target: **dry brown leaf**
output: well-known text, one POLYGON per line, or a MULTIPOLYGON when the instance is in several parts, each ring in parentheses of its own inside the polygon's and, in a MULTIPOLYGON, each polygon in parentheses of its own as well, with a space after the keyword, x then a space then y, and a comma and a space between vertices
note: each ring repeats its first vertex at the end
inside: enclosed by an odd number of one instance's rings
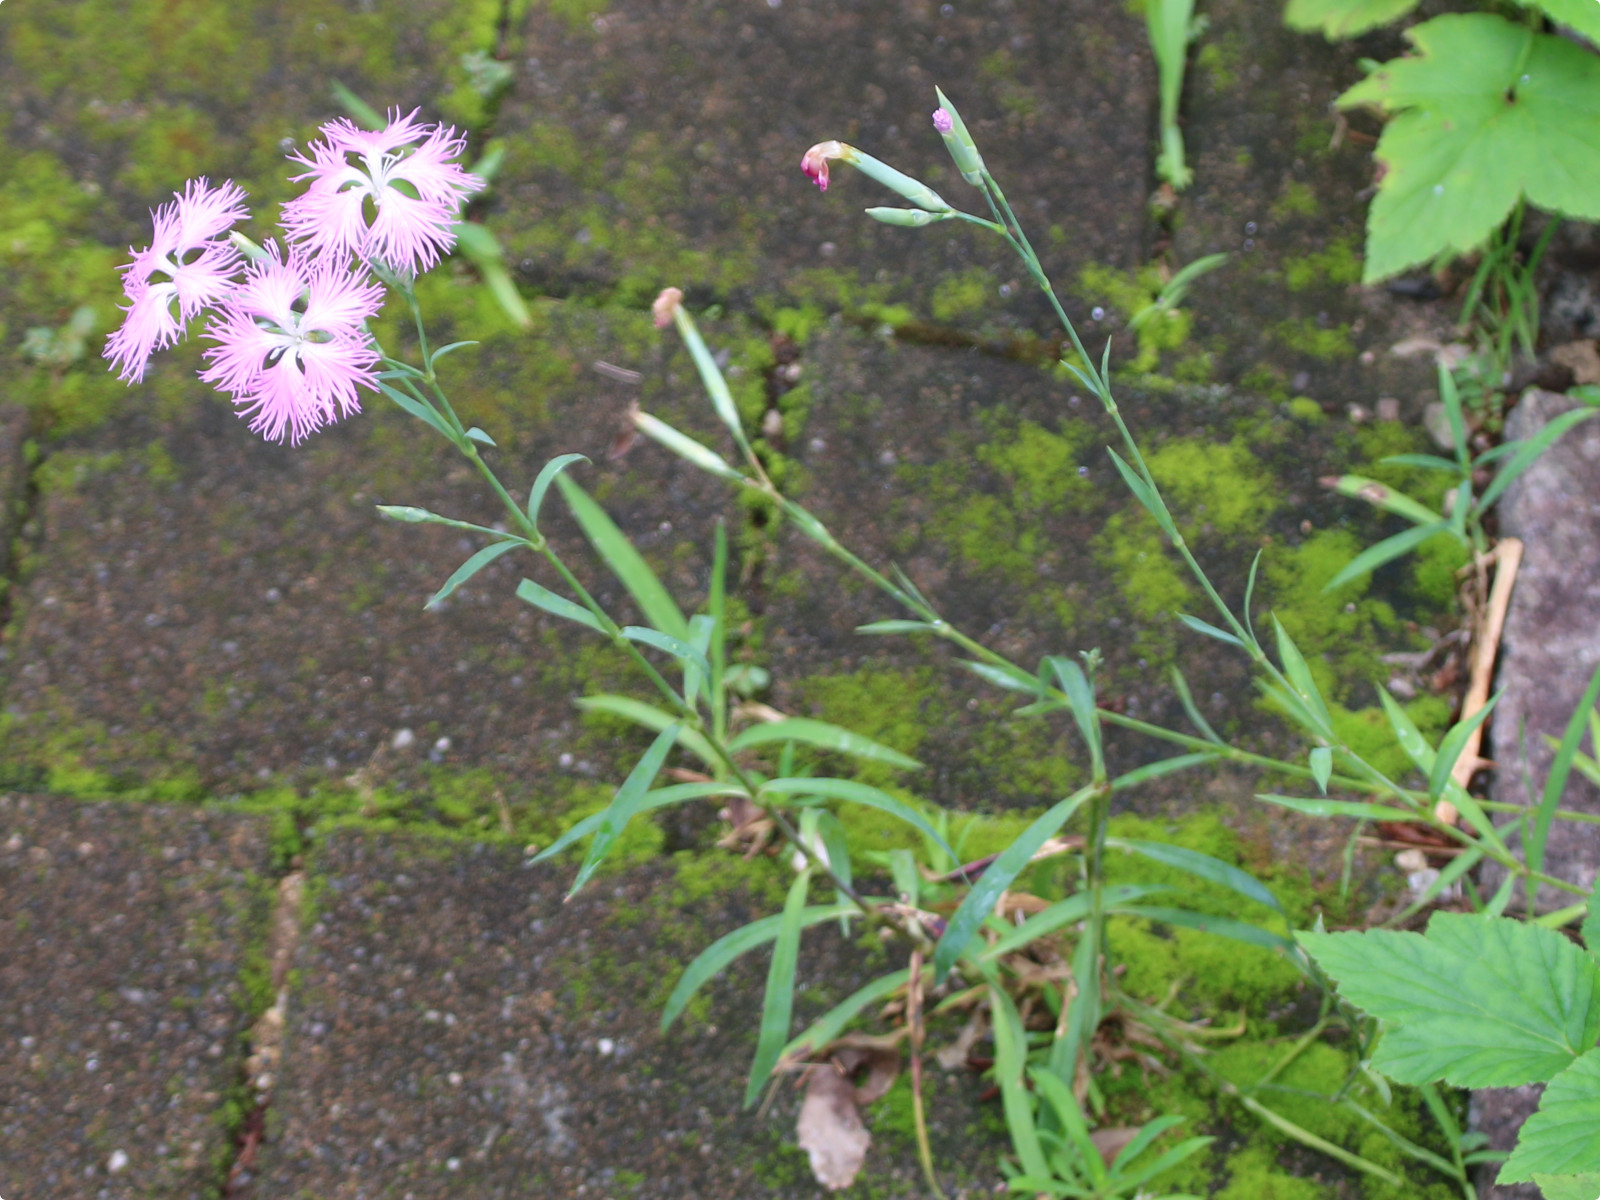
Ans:
POLYGON ((856 1102, 856 1088, 832 1063, 819 1065, 811 1072, 797 1123, 798 1145, 808 1153, 813 1176, 829 1190, 839 1190, 851 1186, 860 1170, 871 1139, 861 1119, 856 1102))
POLYGON ((1575 383, 1582 385, 1600 383, 1600 351, 1593 340, 1578 340, 1556 347, 1549 352, 1549 359, 1556 364, 1567 368, 1572 372, 1575 383))
POLYGON ((898 1043, 909 1032, 908 1028, 887 1037, 869 1040, 863 1039, 855 1044, 843 1045, 835 1042, 837 1049, 833 1059, 847 1078, 853 1079, 865 1068, 866 1078, 855 1085, 855 1102, 861 1106, 870 1104, 888 1093, 901 1069, 902 1056, 898 1043))
POLYGON ((1119 1154, 1137 1135, 1140 1131, 1139 1127, 1114 1127, 1093 1131, 1090 1135, 1090 1139, 1100 1153, 1107 1166, 1112 1165, 1119 1154))
POLYGON ((942 1070, 951 1071, 965 1067, 972 1048, 988 1029, 986 1010, 980 1010, 973 1013, 953 1042, 935 1052, 935 1058, 942 1070))

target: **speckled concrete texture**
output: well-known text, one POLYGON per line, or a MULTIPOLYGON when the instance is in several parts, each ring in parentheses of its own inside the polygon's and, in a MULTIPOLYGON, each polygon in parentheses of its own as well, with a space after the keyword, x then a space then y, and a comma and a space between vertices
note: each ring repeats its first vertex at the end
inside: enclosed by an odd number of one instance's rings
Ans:
POLYGON ((190 809, 115 803, 82 804, 53 797, 0 795, 0 1195, 21 1200, 208 1200, 233 1152, 221 1119, 227 1094, 239 1082, 238 1047, 248 1002, 239 975, 263 937, 271 885, 262 881, 271 864, 266 824, 262 818, 190 809))
MULTIPOLYGON (((312 863, 314 919, 301 945, 301 983, 290 1012, 283 1075, 254 1196, 477 1198, 653 1197, 693 1200, 815 1196, 819 1190, 792 1138, 799 1095, 785 1084, 766 1114, 739 1111, 754 1038, 766 954, 749 954, 709 988, 709 1005, 662 1036, 656 1028, 681 964, 719 936, 764 913, 739 889, 712 900, 683 904, 671 870, 658 866, 595 880, 571 902, 562 903, 572 867, 529 866, 514 850, 345 831, 333 836, 312 863)), ((931 1072, 931 1134, 952 1195, 975 1197, 992 1191, 1000 1143, 976 1099, 983 1086, 973 1074, 931 1072)), ((802 1021, 889 965, 843 942, 830 925, 807 933, 798 980, 802 1021)), ((882 1196, 921 1196, 923 1187, 908 1137, 880 1129, 864 1172, 882 1196)))

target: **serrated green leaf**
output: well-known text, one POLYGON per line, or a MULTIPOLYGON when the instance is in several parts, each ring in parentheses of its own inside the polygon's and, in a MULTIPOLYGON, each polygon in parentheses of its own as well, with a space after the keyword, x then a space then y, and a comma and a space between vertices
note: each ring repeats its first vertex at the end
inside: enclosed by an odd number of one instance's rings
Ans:
POLYGON ((1540 1189, 1545 1200, 1597 1200, 1600 1196, 1600 1172, 1590 1172, 1579 1175, 1554 1175, 1535 1173, 1532 1179, 1540 1189))
POLYGON ((1600 63, 1593 54, 1557 36, 1540 34, 1492 14, 1470 13, 1440 16, 1406 31, 1418 54, 1390 61, 1338 99, 1341 108, 1370 103, 1395 116, 1385 128, 1375 152, 1385 169, 1369 214, 1364 282, 1372 283, 1446 253, 1470 254, 1504 221, 1521 195, 1537 206, 1586 221, 1600 218, 1600 63))
POLYGON ((598 619, 587 609, 559 595, 528 579, 523 579, 516 590, 517 597, 551 614, 584 626, 598 632, 605 633, 604 628, 598 619))
POLYGON ((729 749, 737 752, 761 745, 786 742, 794 742, 859 758, 886 763, 905 769, 919 768, 922 764, 913 758, 871 739, 829 723, 809 718, 790 717, 780 721, 759 723, 744 730, 729 742, 729 749))
MULTIPOLYGON (((1600 45, 1600 5, 1593 0, 1517 0, 1526 7, 1533 7, 1543 12, 1556 23, 1568 26, 1584 36, 1591 42, 1600 45)), ((1596 1200, 1592 1194, 1587 1200, 1596 1200)))
POLYGON ((450 576, 442 587, 426 603, 425 608, 431 608, 450 596, 453 592, 485 566, 501 556, 525 544, 521 539, 513 538, 483 547, 471 556, 450 576))
POLYGON ((1330 41, 1352 37, 1395 20, 1409 12, 1416 6, 1418 0, 1290 0, 1285 13, 1285 25, 1302 32, 1322 32, 1330 41))
POLYGON ((993 910, 1000 896, 1029 863, 1034 854, 1096 790, 1091 784, 1053 806, 1038 818, 999 855, 969 892, 949 922, 937 945, 934 961, 937 979, 942 981, 975 933, 993 910))
POLYGON ((1600 1031, 1600 967, 1560 933, 1515 921, 1439 912, 1431 918, 1426 935, 1379 930, 1362 933, 1299 934, 1299 941, 1337 983, 1342 995, 1384 1023, 1385 1030, 1373 1064, 1398 1083, 1419 1084, 1440 1079, 1459 1087, 1517 1086, 1550 1079, 1593 1046, 1600 1031))
POLYGON ((624 829, 641 808, 643 800, 682 728, 674 724, 661 732, 615 793, 612 802, 602 813, 588 852, 568 893, 569 899, 585 884, 620 837, 624 829))
POLYGON ((764 995, 756 1050, 744 1101, 747 1108, 755 1102, 777 1062, 783 1047, 788 1040, 792 1018, 795 976, 806 899, 812 873, 809 868, 800 872, 790 887, 776 937, 764 995))
POLYGON ((632 596, 647 620, 660 631, 686 642, 689 636, 687 620, 654 573, 632 544, 600 506, 583 488, 565 474, 557 476, 557 485, 594 549, 632 596))
MULTIPOLYGON (((659 1028, 665 1034, 697 991, 734 960, 748 951, 775 939, 783 922, 782 914, 778 914, 757 920, 729 933, 710 945, 685 969, 664 1008, 659 1028)), ((832 904, 806 909, 801 917, 801 927, 805 928, 843 915, 860 912, 854 904, 832 904)))
POLYGON ((1497 1184, 1531 1181, 1535 1172, 1556 1175, 1600 1173, 1600 1050, 1590 1049, 1549 1081, 1535 1113, 1523 1124, 1515 1150, 1498 1173, 1497 1184))

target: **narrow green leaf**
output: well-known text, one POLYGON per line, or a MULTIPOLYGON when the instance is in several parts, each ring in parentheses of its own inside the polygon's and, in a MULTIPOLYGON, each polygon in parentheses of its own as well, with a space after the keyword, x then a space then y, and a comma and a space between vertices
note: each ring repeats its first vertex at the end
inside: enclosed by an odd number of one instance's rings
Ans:
POLYGON ((424 422, 452 442, 456 442, 458 435, 450 427, 443 416, 429 405, 379 379, 378 384, 380 391, 404 411, 424 422))
POLYGON ((954 859, 955 853, 926 818, 909 805, 881 789, 856 781, 824 777, 820 778, 782 778, 767 781, 758 788, 761 795, 813 795, 874 808, 893 816, 916 829, 954 859))
POLYGON ((1600 1172, 1600 1049, 1589 1049, 1549 1081, 1534 1114, 1523 1124, 1516 1147, 1498 1174, 1497 1185, 1531 1181, 1535 1172, 1556 1175, 1590 1174, 1600 1172))
POLYGON ((750 1107, 760 1095, 789 1037, 792 1018, 794 985, 802 924, 812 872, 809 868, 798 873, 790 887, 775 942, 764 995, 756 1050, 744 1100, 745 1108, 750 1107))
POLYGON ((1251 924, 1230 918, 1204 914, 1181 908, 1134 905, 1120 905, 1109 911, 1191 929, 1252 945, 1290 957, 1295 957, 1295 944, 1283 936, 1251 924))
POLYGON ((602 820, 594 835, 587 855, 568 894, 569 898, 583 886, 604 859, 641 806, 644 797, 662 766, 667 755, 682 728, 675 724, 660 733, 617 791, 611 803, 602 814, 602 820))
POLYGON ((1600 965, 1600 887, 1592 892, 1588 902, 1588 912, 1581 927, 1580 934, 1591 958, 1600 965))
POLYGON ((926 622, 909 620, 890 619, 874 622, 856 627, 855 632, 859 634, 904 634, 934 631, 934 626, 926 622))
POLYGON ((1243 601, 1243 622, 1254 644, 1255 638, 1253 627, 1253 593, 1256 585, 1258 569, 1263 552, 1259 549, 1252 560, 1243 601))
POLYGON ((542 504, 550 486, 560 473, 575 462, 590 463, 589 459, 582 454, 571 453, 561 455, 547 462, 539 473, 530 491, 527 507, 528 516, 537 531, 542 504))
POLYGON ((1381 541, 1361 552, 1333 577, 1323 588, 1324 592, 1334 591, 1345 584, 1411 551, 1436 534, 1450 531, 1449 522, 1441 520, 1429 525, 1412 527, 1381 541))
POLYGON ((744 444, 745 436, 734 399, 722 374, 706 345, 693 319, 683 305, 679 304, 674 309, 675 324, 688 349, 708 395, 718 416, 740 443, 744 444))
MULTIPOLYGON (((1087 918, 1092 910, 1092 895, 1087 892, 1079 892, 1053 904, 1011 929, 982 951, 978 958, 982 962, 993 961, 1059 929, 1087 918)), ((1148 895, 1170 892, 1177 889, 1165 884, 1124 884, 1105 887, 1103 894, 1106 905, 1128 904, 1148 895)))
POLYGON ((1195 703, 1186 680, 1177 667, 1173 665, 1171 673, 1175 689, 1186 713, 1191 722, 1207 740, 1218 745, 1224 745, 1223 741, 1200 712, 1195 703))
MULTIPOLYGON (((432 352, 430 361, 436 364, 439 359, 459 349, 480 344, 477 340, 465 340, 450 343, 438 348, 432 352)), ((492 441, 487 444, 494 445, 492 441)), ((471 430, 468 435, 471 436, 471 430)))
POLYGON ((1496 694, 1470 718, 1459 722, 1447 733, 1441 743, 1429 775, 1429 794, 1431 799, 1437 800, 1444 790, 1472 732, 1481 726, 1498 702, 1503 692, 1496 694))
POLYGON ((1563 413, 1546 423, 1536 435, 1521 442, 1515 454, 1503 465, 1475 505, 1479 511, 1487 511, 1514 480, 1518 477, 1555 441, 1580 422, 1596 415, 1597 410, 1592 408, 1577 408, 1563 413))
MULTIPOLYGON (((910 974, 908 969, 903 968, 879 978, 864 986, 830 1010, 784 1047, 779 1060, 814 1055, 839 1038, 850 1021, 867 1008, 885 999, 909 981, 910 974)), ((924 967, 924 979, 932 969, 924 967)))
POLYGON ((809 718, 790 717, 777 722, 763 722, 746 728, 729 743, 729 749, 738 752, 761 745, 786 742, 794 742, 863 759, 882 762, 905 769, 919 768, 922 764, 906 755, 864 736, 826 722, 809 718))
MULTIPOLYGON (((1436 760, 1435 751, 1427 743, 1407 713, 1389 694, 1386 688, 1379 688, 1378 693, 1401 747, 1423 773, 1431 778, 1436 760)), ((1452 779, 1447 778, 1442 789, 1442 797, 1452 804, 1477 834, 1493 847, 1509 853, 1502 838, 1476 800, 1452 779)))
POLYGON ((968 893, 950 920, 937 945, 934 961, 937 980, 942 981, 975 933, 992 912, 1000 896, 1029 863, 1033 855, 1094 794, 1095 786, 1091 784, 1054 805, 1037 819, 998 856, 968 893))
POLYGON ((1288 632, 1274 614, 1273 621, 1277 645, 1285 676, 1306 708, 1319 720, 1322 730, 1331 734, 1331 721, 1328 710, 1307 664, 1288 632))
POLYGON ((1043 1178, 1051 1174, 1040 1144, 1031 1101, 1024 1082, 1027 1054, 1026 1033, 1014 1004, 1004 988, 990 984, 989 995, 996 1050, 995 1077, 1001 1092, 1003 1109, 1012 1144, 1026 1173, 1043 1178))
POLYGON ((1176 613, 1177 618, 1186 626, 1196 632, 1229 645, 1242 648, 1243 644, 1237 637, 1201 619, 1185 613, 1176 613))
POLYGON ((684 640, 662 633, 656 629, 631 625, 622 628, 621 633, 628 640, 660 650, 688 666, 692 666, 705 676, 709 676, 709 664, 703 653, 684 640))
POLYGON ((516 590, 516 597, 554 615, 569 620, 598 632, 605 633, 604 628, 596 617, 587 609, 550 591, 534 581, 523 579, 516 590))
POLYGON ((1257 794, 1255 799, 1316 817, 1338 816, 1364 820, 1387 821, 1412 821, 1418 818, 1418 812, 1367 803, 1342 801, 1314 798, 1301 798, 1272 794, 1257 794))
POLYGON ((1535 870, 1543 870, 1544 850, 1549 829, 1566 786, 1574 758, 1578 752, 1589 718, 1600 699, 1600 667, 1597 667, 1569 720, 1548 772, 1533 830, 1527 840, 1528 865, 1535 870))
MULTIPOLYGON (((1337 492, 1348 497, 1360 499, 1380 509, 1396 514, 1418 525, 1437 524, 1443 520, 1442 514, 1431 509, 1399 491, 1366 477, 1357 475, 1345 475, 1322 481, 1337 492)), ((1455 465, 1449 464, 1453 471, 1455 465)))
POLYGON ((966 660, 956 660, 958 665, 990 683, 1007 690, 1033 694, 1037 692, 1038 684, 1034 677, 1019 669, 966 660))
POLYGON ((490 562, 513 550, 526 545, 521 539, 513 538, 483 547, 471 556, 450 576, 442 587, 429 600, 424 607, 432 608, 448 597, 460 586, 490 562))
POLYGON ((1333 764, 1331 747, 1323 746, 1312 748, 1309 755, 1309 766, 1314 780, 1321 792, 1326 793, 1328 783, 1331 777, 1333 764))
MULTIPOLYGON (((1454 475, 1459 473, 1459 463, 1437 455, 1425 454, 1399 454, 1385 457, 1379 461, 1385 465, 1404 465, 1444 472, 1454 475)), ((1483 461, 1480 457, 1473 465, 1482 465, 1483 461)))
POLYGON ((662 445, 685 460, 713 475, 732 481, 742 480, 741 474, 718 453, 648 413, 636 412, 633 417, 635 428, 641 433, 662 445))
POLYGON ((557 484, 577 520, 596 551, 629 592, 650 624, 662 632, 685 641, 689 638, 687 620, 643 558, 606 513, 576 482, 566 475, 557 475, 557 484))
POLYGON ((1151 780, 1217 761, 1219 756, 1210 752, 1197 752, 1159 760, 1114 778, 1109 785, 1113 792, 1137 787, 1151 780))
MULTIPOLYGON (((582 696, 575 703, 583 710, 604 712, 630 720, 648 729, 659 732, 676 723, 678 719, 665 711, 647 703, 627 697, 605 694, 582 696)), ((681 727, 678 737, 679 744, 707 765, 714 767, 722 762, 703 734, 689 727, 681 727)))
POLYGON ((1096 1191, 1103 1190, 1109 1181, 1109 1171, 1103 1157, 1090 1138, 1088 1127, 1077 1101, 1068 1085, 1052 1071, 1044 1068, 1032 1067, 1026 1073, 1051 1109, 1077 1152, 1078 1164, 1096 1191))
POLYGON ((1558 932, 1509 920, 1435 912, 1424 935, 1381 930, 1358 933, 1301 933, 1297 939, 1339 984, 1340 993, 1386 1025, 1373 1064, 1397 1082, 1415 1085, 1439 1079, 1458 1087, 1504 1087, 1548 1080, 1593 1046, 1600 1031, 1600 967, 1558 932))
POLYGON ((475 425, 467 430, 465 436, 470 440, 492 447, 498 446, 490 434, 475 425))
POLYGON ((357 125, 368 131, 378 131, 384 129, 389 123, 386 119, 344 84, 335 79, 330 85, 330 92, 334 98, 357 125))
POLYGON ((1149 486, 1111 447, 1106 448, 1125 483, 1136 499, 1156 520, 1161 529, 1171 537, 1175 536, 1176 531, 1169 513, 1157 494, 1149 486))
POLYGON ((1090 751, 1094 774, 1100 777, 1103 758, 1101 735, 1093 685, 1081 667, 1071 659, 1059 656, 1049 656, 1044 660, 1053 673, 1071 708, 1075 722, 1085 745, 1090 751))
MULTIPOLYGON (((744 788, 736 784, 709 782, 689 782, 648 791, 641 800, 636 814, 694 799, 725 796, 748 795, 744 788)), ((603 810, 591 814, 577 822, 561 835, 557 840, 529 860, 536 863, 551 859, 596 830, 605 818, 607 812, 603 810)))
POLYGON ((1219 859, 1185 847, 1162 843, 1120 838, 1107 838, 1106 846, 1127 850, 1225 888, 1283 914, 1281 904, 1267 887, 1248 873, 1219 859))
MULTIPOLYGON (((665 1034, 698 990, 741 955, 776 938, 784 919, 782 913, 757 920, 727 934, 709 946, 685 969, 664 1008, 659 1028, 665 1034)), ((846 914, 860 913, 854 904, 831 904, 806 909, 801 917, 800 925, 804 929, 846 914)))

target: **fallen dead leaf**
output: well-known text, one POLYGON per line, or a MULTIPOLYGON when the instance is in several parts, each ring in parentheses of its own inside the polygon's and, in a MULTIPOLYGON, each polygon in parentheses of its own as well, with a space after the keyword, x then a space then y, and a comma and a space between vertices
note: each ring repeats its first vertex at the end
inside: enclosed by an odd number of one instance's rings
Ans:
POLYGON ((1570 342, 1554 348, 1549 352, 1549 359, 1557 365, 1565 367, 1573 373, 1574 382, 1581 385, 1600 383, 1600 351, 1595 341, 1586 339, 1570 342))
POLYGON ((1120 1153, 1140 1132, 1139 1127, 1114 1127, 1092 1131, 1090 1138, 1107 1166, 1112 1165, 1120 1153))
POLYGON ((814 1177, 831 1191, 850 1187, 861 1169, 871 1138, 861 1119, 856 1102, 856 1089, 847 1077, 831 1063, 819 1065, 811 1072, 797 1123, 798 1145, 807 1152, 814 1177))

